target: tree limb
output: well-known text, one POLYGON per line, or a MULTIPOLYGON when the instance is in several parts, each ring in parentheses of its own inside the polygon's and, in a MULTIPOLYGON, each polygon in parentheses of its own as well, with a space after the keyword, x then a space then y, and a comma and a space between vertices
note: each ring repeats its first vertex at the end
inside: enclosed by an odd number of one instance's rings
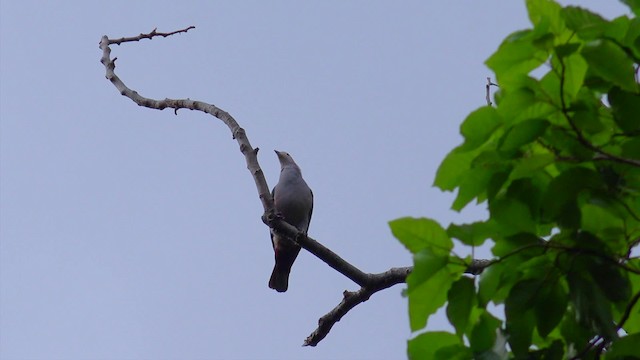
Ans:
MULTIPOLYGON (((327 314, 320 318, 318 328, 305 340, 304 345, 315 346, 328 334, 334 324, 342 318, 349 310, 368 299, 372 294, 400 283, 404 283, 408 274, 412 271, 412 267, 394 268, 378 274, 365 273, 345 260, 335 253, 285 221, 277 215, 271 194, 257 158, 258 148, 253 148, 250 143, 245 131, 230 114, 214 105, 189 99, 171 99, 157 100, 141 96, 138 92, 127 87, 124 83, 115 73, 115 62, 117 58, 111 59, 111 50, 109 46, 113 44, 119 45, 125 42, 133 42, 160 36, 164 37, 185 32, 196 27, 190 26, 184 29, 166 33, 161 33, 154 30, 147 34, 143 34, 133 37, 123 37, 119 39, 109 39, 106 35, 102 37, 99 46, 102 51, 101 63, 105 66, 106 72, 105 76, 116 88, 122 95, 130 99, 137 104, 152 109, 163 110, 167 108, 172 108, 177 116, 177 110, 182 109, 196 110, 209 114, 222 121, 231 131, 232 137, 236 140, 245 159, 248 169, 253 177, 264 212, 262 219, 264 223, 290 240, 295 242, 337 271, 361 286, 360 290, 354 292, 344 291, 342 302, 327 314)), ((488 260, 476 260, 468 266, 465 272, 476 275, 492 263, 488 260)))

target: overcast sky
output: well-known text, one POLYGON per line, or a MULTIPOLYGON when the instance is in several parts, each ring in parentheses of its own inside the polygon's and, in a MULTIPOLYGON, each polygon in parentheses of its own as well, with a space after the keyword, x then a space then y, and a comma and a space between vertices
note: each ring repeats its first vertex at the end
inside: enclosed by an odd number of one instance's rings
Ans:
MULTIPOLYGON (((316 348, 300 347, 322 316, 340 302, 344 290, 357 290, 357 286, 303 250, 292 270, 288 292, 280 294, 266 287, 274 260, 267 228, 261 222, 262 207, 244 159, 226 127, 215 118, 193 111, 158 111, 139 107, 119 93, 105 78, 98 43, 103 34, 116 38, 157 30, 172 31, 194 24, 195 30, 176 36, 114 46, 112 56, 118 57, 116 72, 128 86, 150 98, 191 98, 215 104, 233 115, 245 129, 253 147, 260 147, 259 159, 270 187, 276 184, 279 168, 273 149, 291 152, 316 196, 309 234, 364 271, 375 272, 412 264, 408 252, 391 236, 387 221, 404 216, 428 216, 445 224, 483 218, 484 206, 467 209, 460 214, 449 209, 454 194, 440 192, 431 186, 439 162, 461 140, 457 128, 468 113, 485 103, 484 83, 491 74, 482 63, 509 33, 529 26, 523 1, 142 1, 0 1, 0 359, 404 359, 409 330, 406 302, 400 284, 377 294, 345 316, 316 348)), ((625 13, 627 8, 614 1, 573 1, 611 18, 625 13)), ((446 318, 440 315, 430 320, 429 329, 448 329, 446 318)))

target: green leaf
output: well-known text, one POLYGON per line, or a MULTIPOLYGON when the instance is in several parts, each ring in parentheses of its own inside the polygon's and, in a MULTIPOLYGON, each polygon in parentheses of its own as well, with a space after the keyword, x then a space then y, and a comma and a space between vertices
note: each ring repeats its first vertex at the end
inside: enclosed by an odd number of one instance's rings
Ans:
POLYGON ((476 110, 469 115, 462 124, 460 128, 461 133, 465 139, 465 141, 460 150, 463 151, 469 151, 477 148, 486 142, 494 131, 502 122, 498 113, 493 107, 485 106, 476 110))
POLYGON ((455 344, 444 347, 440 347, 436 352, 435 357, 436 360, 466 360, 473 359, 473 354, 470 349, 465 346, 461 344, 455 344))
POLYGON ((445 254, 435 254, 430 248, 426 248, 415 254, 413 258, 415 267, 415 271, 410 274, 411 278, 411 283, 414 285, 419 285, 426 282, 445 267, 449 260, 449 256, 445 254))
POLYGON ((408 341, 408 355, 409 359, 428 360, 437 359, 435 354, 439 350, 454 345, 461 345, 460 340, 453 334, 446 332, 425 332, 408 341))
POLYGON ((611 107, 615 121, 623 131, 630 133, 640 130, 640 95, 624 91, 617 87, 615 87, 608 93, 608 100, 611 105, 611 107))
POLYGON ((590 329, 579 322, 579 320, 581 321, 573 304, 567 308, 568 310, 560 325, 560 334, 569 349, 584 349, 589 341, 593 338, 594 334, 590 329))
POLYGON ((588 270, 592 277, 600 288, 607 299, 613 302, 619 302, 628 301, 631 296, 631 284, 626 273, 621 272, 617 265, 598 257, 592 257, 588 266, 588 270))
POLYGON ((640 18, 636 17, 629 21, 629 23, 627 27, 627 31, 622 41, 625 46, 634 54, 636 59, 640 56, 640 18))
POLYGON ((586 60, 591 70, 603 79, 609 81, 627 91, 638 92, 638 85, 634 79, 634 75, 633 62, 621 48, 609 41, 605 40, 596 40, 586 43, 583 47, 581 53, 586 60))
POLYGON ((541 50, 534 45, 535 33, 530 30, 526 30, 513 33, 508 37, 503 42, 495 53, 487 59, 486 65, 495 72, 501 86, 504 86, 514 79, 527 74, 545 62, 548 56, 546 51, 541 50))
POLYGON ((573 167, 563 172, 551 181, 546 192, 543 196, 542 203, 545 218, 549 221, 556 221, 565 227, 578 227, 580 224, 580 213, 577 204, 577 198, 580 193, 587 189, 596 189, 602 186, 601 178, 595 171, 582 167, 573 167))
POLYGON ((588 203, 580 206, 581 216, 581 228, 596 235, 612 229, 619 229, 621 233, 624 228, 624 221, 605 207, 594 204, 588 203))
POLYGON ((592 108, 590 109, 576 109, 573 116, 573 120, 577 128, 584 132, 588 134, 597 134, 606 129, 599 116, 598 111, 592 108))
POLYGON ((536 279, 525 279, 515 284, 512 288, 505 302, 505 312, 508 321, 510 319, 517 319, 525 315, 525 313, 531 311, 536 301, 536 297, 540 291, 543 285, 541 281, 536 279))
POLYGON ((564 95, 568 96, 570 100, 574 99, 582 87, 588 69, 587 63, 581 55, 577 54, 573 54, 563 59, 564 69, 564 95))
POLYGON ((539 180, 540 176, 536 176, 533 174, 528 178, 524 178, 513 180, 508 188, 506 196, 519 201, 528 206, 529 211, 534 221, 540 220, 540 206, 543 188, 546 187, 546 179, 541 181, 539 180))
POLYGON ((513 286, 505 302, 506 328, 508 335, 508 340, 513 352, 517 356, 522 356, 526 354, 531 344, 533 329, 535 324, 532 309, 536 302, 539 293, 543 285, 541 280, 528 279, 519 282, 513 286))
POLYGON ((564 58, 570 55, 575 53, 580 47, 580 43, 569 43, 567 44, 562 44, 555 47, 555 51, 557 56, 560 58, 564 58))
MULTIPOLYGON (((624 324, 623 328, 628 334, 633 333, 640 333, 640 301, 638 301, 629 311, 630 316, 624 324)), ((640 292, 640 276, 631 276, 630 280, 632 287, 632 293, 636 294, 640 292)), ((634 263, 632 260, 631 266, 635 265, 636 269, 640 267, 640 260, 636 259, 634 263)))
MULTIPOLYGON (((531 233, 522 232, 512 235, 499 240, 492 249, 492 253, 496 256, 501 257, 508 255, 515 251, 522 251, 523 248, 531 247, 532 251, 536 246, 539 249, 535 251, 536 255, 540 249, 543 249, 545 242, 537 236, 531 233)), ((527 255, 526 251, 523 255, 527 255)))
POLYGON ((390 221, 389 225, 394 236, 403 243, 408 250, 415 254, 426 248, 438 249, 447 254, 453 247, 453 243, 443 228, 435 220, 424 218, 416 218, 406 217, 390 221))
POLYGON ((547 121, 543 119, 531 119, 519 123, 510 128, 503 136, 498 143, 498 150, 502 152, 509 153, 516 151, 525 145, 530 143, 535 140, 543 134, 549 125, 547 121))
POLYGON ((547 282, 542 288, 534 308, 536 324, 539 334, 544 338, 559 325, 567 309, 568 303, 568 294, 562 285, 558 282, 551 283, 547 282))
POLYGON ((504 236, 506 236, 522 232, 536 233, 536 224, 533 219, 528 206, 520 201, 508 198, 502 198, 494 201, 490 206, 491 219, 496 221, 497 224, 500 225, 500 233, 504 236))
POLYGON ((508 342, 516 358, 522 358, 526 356, 531 345, 532 341, 533 330, 535 325, 535 320, 532 312, 527 312, 521 317, 511 321, 507 318, 506 326, 506 330, 508 338, 508 342))
POLYGON ((470 345, 473 352, 477 353, 489 350, 493 347, 496 341, 496 332, 501 324, 501 321, 485 310, 483 310, 478 321, 473 328, 470 337, 470 345))
POLYGON ((636 137, 625 142, 622 146, 622 156, 625 157, 629 158, 640 159, 640 137, 636 137))
POLYGON ((469 172, 470 164, 477 154, 470 152, 462 152, 457 148, 448 154, 438 168, 434 182, 434 186, 438 187, 444 191, 452 191, 466 178, 465 175, 469 172))
POLYGON ((525 157, 520 158, 518 162, 514 168, 510 176, 512 180, 513 180, 525 177, 530 177, 533 172, 543 169, 550 164, 554 163, 555 159, 555 155, 548 153, 540 153, 525 157))
POLYGON ((621 0, 621 2, 627 5, 630 9, 636 16, 640 16, 640 0, 621 0))
POLYGON ((537 27, 543 26, 544 27, 549 26, 554 33, 559 34, 564 30, 564 24, 560 14, 562 8, 555 1, 545 0, 527 0, 526 3, 529 16, 531 23, 537 27))
POLYGON ((451 237, 459 240, 466 245, 473 246, 480 246, 489 238, 494 234, 495 230, 494 224, 489 221, 484 222, 476 222, 469 224, 450 224, 447 230, 447 234, 451 237))
POLYGON ((462 210, 472 200, 485 192, 488 185, 494 174, 494 170, 483 167, 477 167, 470 170, 462 181, 460 182, 457 195, 452 205, 452 209, 456 211, 462 210))
MULTIPOLYGON (((574 241, 572 245, 582 250, 588 250, 588 253, 593 254, 599 254, 605 256, 612 256, 616 253, 612 249, 609 242, 604 242, 603 240, 591 233, 586 231, 581 231, 578 233, 570 233, 570 238, 573 238, 574 241)), ((580 258, 581 262, 584 258, 580 258)))
POLYGON ((501 279, 506 267, 505 264, 500 263, 496 263, 484 270, 480 277, 478 293, 478 298, 479 306, 483 308, 493 299, 495 303, 499 303, 496 299, 497 292, 501 285, 501 279))
POLYGON ((627 45, 624 43, 627 34, 630 29, 631 22, 627 16, 620 16, 608 22, 604 33, 602 37, 610 40, 614 40, 618 42, 621 47, 627 45))
MULTIPOLYGON (((521 87, 512 90, 504 92, 501 100, 497 109, 498 113, 504 118, 506 124, 510 124, 517 115, 524 109, 536 103, 535 91, 528 87, 521 87)), ((536 84, 538 80, 528 77, 524 77, 528 80, 536 84)))
POLYGON ((496 338, 493 345, 492 349, 481 352, 474 353, 473 359, 478 360, 506 360, 510 358, 509 353, 506 348, 507 340, 505 335, 503 331, 499 330, 496 333, 496 338))
POLYGON ((409 304, 410 326, 412 331, 420 330, 426 326, 428 318, 440 308, 445 303, 448 290, 453 282, 458 279, 464 270, 461 266, 448 264, 449 259, 448 255, 438 255, 428 248, 426 248, 414 256, 414 269, 407 278, 409 304))
POLYGON ((611 310, 611 304, 605 297, 599 288, 595 286, 589 278, 576 269, 576 271, 570 272, 568 278, 571 299, 576 309, 576 315, 579 324, 591 330, 593 334, 598 334, 609 340, 613 340, 618 338, 611 310))
POLYGON ((591 161, 594 154, 593 150, 588 149, 575 138, 572 133, 567 132, 565 129, 562 129, 558 126, 566 126, 566 120, 561 122, 565 124, 551 122, 554 126, 547 129, 547 133, 545 134, 546 146, 554 150, 555 154, 578 160, 591 161))
POLYGON ((473 279, 466 277, 461 277, 460 279, 453 283, 448 293, 448 303, 446 311, 449 320, 456 330, 457 335, 461 338, 466 331, 469 323, 469 318, 471 314, 471 310, 475 303, 476 297, 475 288, 473 279))
POLYGON ((507 182, 509 178, 510 170, 508 168, 502 171, 498 171, 494 173, 487 187, 486 195, 489 203, 492 203, 496 197, 501 191, 503 187, 507 182))
POLYGON ((631 334, 628 336, 623 337, 613 342, 605 354, 605 360, 619 360, 640 359, 640 350, 638 346, 640 342, 640 332, 635 334, 631 334))
POLYGON ((530 351, 528 355, 528 359, 559 360, 565 359, 568 357, 564 357, 564 345, 563 341, 559 340, 554 340, 548 347, 540 350, 534 351, 530 351))
POLYGON ((607 21, 599 15, 583 8, 572 6, 568 6, 562 9, 562 16, 568 28, 577 32, 580 37, 584 39, 590 40, 602 35, 607 24, 607 21))

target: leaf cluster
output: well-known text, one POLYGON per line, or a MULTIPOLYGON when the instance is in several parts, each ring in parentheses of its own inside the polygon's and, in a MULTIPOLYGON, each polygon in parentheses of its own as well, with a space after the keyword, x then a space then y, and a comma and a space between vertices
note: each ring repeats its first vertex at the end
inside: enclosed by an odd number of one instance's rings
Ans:
POLYGON ((495 95, 495 106, 484 106, 472 112, 460 126, 465 141, 448 154, 438 169, 434 185, 445 191, 458 191, 451 208, 458 211, 473 201, 488 205, 488 219, 470 224, 450 224, 446 229, 431 219, 402 218, 389 223, 393 233, 413 255, 414 269, 406 281, 411 330, 417 333, 407 344, 410 359, 488 359, 521 358, 531 359, 598 358, 617 359, 640 358, 640 261, 637 249, 640 239, 640 87, 637 80, 640 61, 640 0, 625 0, 632 14, 609 20, 582 7, 562 7, 552 0, 526 0, 532 28, 510 34, 485 64, 494 72, 499 88, 495 95), (454 256, 452 237, 471 247, 491 243, 494 259, 477 280, 463 274, 469 260, 454 256), (426 331, 429 317, 444 306, 455 333, 426 331))

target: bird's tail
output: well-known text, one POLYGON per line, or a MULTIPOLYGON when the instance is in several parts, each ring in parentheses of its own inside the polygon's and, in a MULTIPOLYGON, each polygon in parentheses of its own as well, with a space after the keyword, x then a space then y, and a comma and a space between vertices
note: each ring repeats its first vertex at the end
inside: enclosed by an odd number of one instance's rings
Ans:
POLYGON ((272 239, 274 246, 274 252, 275 264, 269 282, 269 287, 279 292, 286 292, 288 288, 289 275, 294 262, 300 251, 300 247, 296 245, 287 243, 288 240, 284 239, 279 239, 273 235, 272 239))
POLYGON ((269 287, 279 292, 286 292, 288 288, 288 282, 290 271, 290 267, 288 268, 282 267, 276 264, 272 272, 269 282, 269 287))

